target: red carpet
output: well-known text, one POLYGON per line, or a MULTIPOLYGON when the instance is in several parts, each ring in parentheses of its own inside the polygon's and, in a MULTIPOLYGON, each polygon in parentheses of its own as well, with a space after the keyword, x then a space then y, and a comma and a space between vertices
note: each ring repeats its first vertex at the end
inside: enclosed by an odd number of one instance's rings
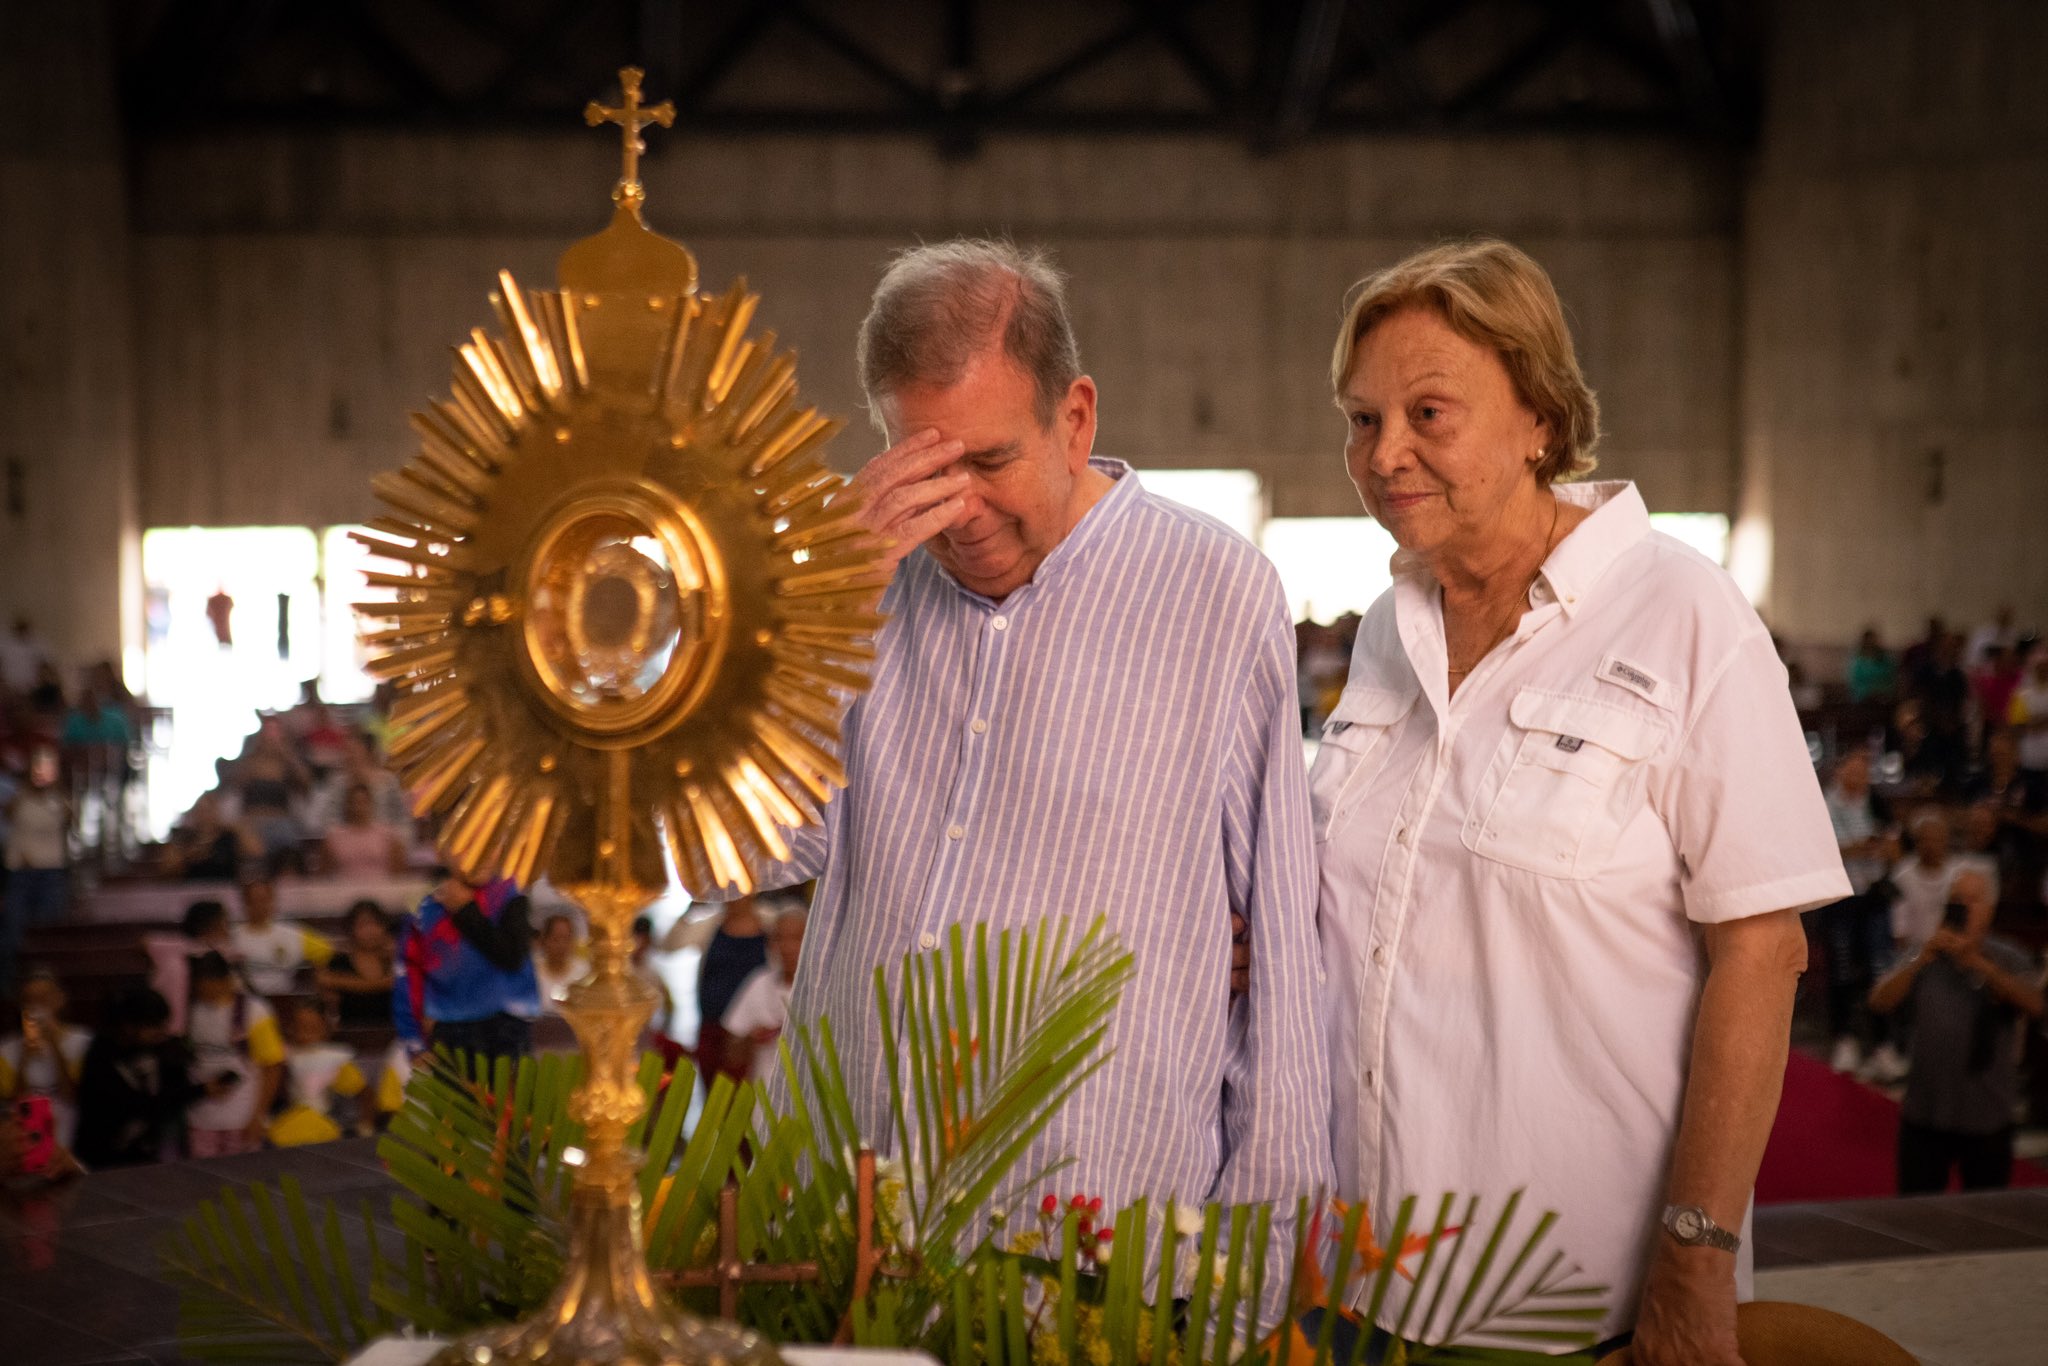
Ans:
MULTIPOLYGON (((1889 1197, 1896 1194, 1896 1141, 1899 1105, 1852 1077, 1835 1074, 1821 1061, 1795 1051, 1790 1055, 1779 1113, 1757 1178, 1756 1199, 1759 1204, 1806 1202, 1889 1197)), ((2033 1163, 2015 1163, 2014 1186, 2048 1186, 2048 1172, 2033 1163)))

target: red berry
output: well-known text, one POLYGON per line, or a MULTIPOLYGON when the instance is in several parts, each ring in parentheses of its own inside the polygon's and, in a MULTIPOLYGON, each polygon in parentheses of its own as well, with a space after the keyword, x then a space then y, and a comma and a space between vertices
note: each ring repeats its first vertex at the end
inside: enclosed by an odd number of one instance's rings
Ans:
POLYGON ((1086 1234, 1090 1232, 1092 1228, 1092 1219, 1085 1213, 1079 1218, 1077 1227, 1081 1233, 1086 1234))
POLYGON ((1088 1197, 1083 1194, 1077 1193, 1072 1197, 1070 1203, 1071 1207, 1077 1209, 1085 1209, 1088 1205, 1088 1197))
POLYGON ((1104 1207, 1104 1200, 1100 1197, 1096 1197, 1089 1202, 1088 1209, 1093 1213, 1100 1213, 1104 1207))
POLYGON ((1105 1226, 1095 1233, 1098 1243, 1107 1243, 1112 1241, 1114 1236, 1114 1228, 1111 1226, 1105 1226))
POLYGON ((1041 1204, 1042 1213, 1049 1216, 1057 1213, 1059 1206, 1058 1196, 1051 1194, 1047 1194, 1041 1204))

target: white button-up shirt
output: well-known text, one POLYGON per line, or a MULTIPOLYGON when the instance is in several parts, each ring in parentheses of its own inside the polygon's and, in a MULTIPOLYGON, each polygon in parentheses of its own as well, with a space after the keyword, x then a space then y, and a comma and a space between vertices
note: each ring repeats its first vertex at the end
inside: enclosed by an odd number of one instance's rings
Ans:
MULTIPOLYGON (((1525 1190, 1519 1236, 1547 1209, 1562 1215, 1549 1243, 1610 1291, 1603 1338, 1630 1327, 1663 1204, 1705 960, 1694 925, 1822 904, 1850 893, 1781 666, 1765 628, 1723 570, 1652 528, 1633 484, 1561 485, 1558 497, 1593 510, 1545 561, 1516 632, 1450 698, 1440 588, 1410 556, 1395 557, 1396 582, 1363 619, 1348 684, 1328 723, 1309 779, 1320 860, 1320 917, 1329 987, 1334 1149, 1340 1195, 1366 1199, 1383 1236, 1403 1195, 1419 1195, 1425 1220, 1445 1192, 1482 1196, 1483 1234, 1512 1191, 1525 1190)), ((1399 1280, 1380 1321, 1391 1327, 1401 1310, 1399 1280)))

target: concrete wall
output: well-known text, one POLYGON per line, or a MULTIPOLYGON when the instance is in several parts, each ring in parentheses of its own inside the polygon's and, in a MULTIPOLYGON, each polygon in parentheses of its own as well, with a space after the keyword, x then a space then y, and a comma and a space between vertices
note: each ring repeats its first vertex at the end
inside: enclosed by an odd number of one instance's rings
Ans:
POLYGON ((1752 526, 1771 529, 1770 615, 1791 636, 1845 638, 1872 620, 1898 640, 1934 611, 1967 626, 2010 600, 2024 623, 2048 623, 2048 151, 2048 105, 2039 94, 2048 49, 2048 7, 2031 0, 1974 0, 1943 5, 1806 0, 1782 7, 1770 75, 1768 119, 1744 208, 1742 430, 1746 469, 1742 501, 1752 526))
MULTIPOLYGON (((1733 500, 1737 182, 1727 157, 1650 140, 1378 140, 1321 144, 1258 160, 1225 140, 997 140, 971 161, 942 160, 926 142, 858 138, 692 141, 685 130, 647 163, 651 221, 696 249, 709 287, 744 271, 765 296, 761 319, 800 348, 807 391, 829 409, 858 417, 850 343, 881 261, 899 246, 952 234, 1002 232, 1053 246, 1070 272, 1084 358, 1104 389, 1102 450, 1149 465, 1253 467, 1265 478, 1276 514, 1346 514, 1357 508, 1337 460, 1341 431, 1328 399, 1327 360, 1344 290, 1359 275, 1437 238, 1490 230, 1522 242, 1551 268, 1572 311, 1586 365, 1610 415, 1606 470, 1641 480, 1657 507, 1727 511, 1733 500)), ((602 223, 616 158, 603 135, 573 130, 558 137, 248 136, 151 147, 136 176, 145 522, 155 524, 347 521, 365 515, 367 477, 409 453, 404 410, 446 384, 447 346, 488 317, 484 295, 501 265, 530 282, 549 281, 559 248, 602 223)), ((864 426, 842 438, 835 458, 848 465, 874 449, 864 426)))
POLYGON ((139 643, 141 583, 137 526, 131 249, 123 156, 115 114, 110 37, 100 11, 94 6, 0 6, 0 618, 26 614, 64 660, 120 659, 124 647, 139 643))

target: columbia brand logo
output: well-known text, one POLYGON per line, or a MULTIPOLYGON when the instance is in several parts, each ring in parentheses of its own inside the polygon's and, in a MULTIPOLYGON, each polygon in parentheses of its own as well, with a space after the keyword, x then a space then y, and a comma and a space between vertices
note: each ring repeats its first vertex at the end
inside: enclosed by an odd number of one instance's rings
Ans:
POLYGON ((1567 735, 1560 735, 1556 741, 1556 748, 1568 752, 1577 753, 1583 746, 1584 742, 1583 738, 1567 735))
POLYGON ((1611 677, 1636 687, 1647 693, 1653 693, 1658 685, 1658 680, 1648 674, 1621 661, 1615 660, 1608 665, 1608 672, 1611 677))

